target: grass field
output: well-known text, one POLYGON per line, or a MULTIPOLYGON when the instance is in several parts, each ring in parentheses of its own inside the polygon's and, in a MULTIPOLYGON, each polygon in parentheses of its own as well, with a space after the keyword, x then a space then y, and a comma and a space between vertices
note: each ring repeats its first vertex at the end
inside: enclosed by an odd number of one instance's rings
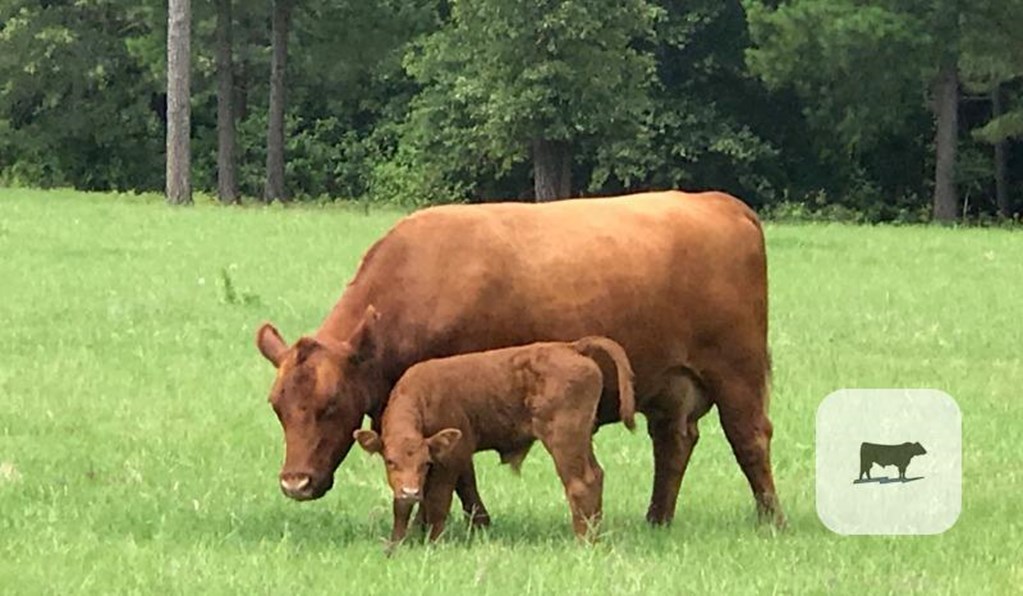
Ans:
POLYGON ((364 250, 399 214, 326 209, 169 209, 153 198, 0 189, 0 591, 7 593, 162 593, 559 594, 792 593, 1017 592, 1023 583, 1023 461, 1020 444, 1023 428, 1023 233, 1001 230, 769 225, 776 479, 791 524, 779 535, 755 528, 751 496, 712 411, 686 478, 675 524, 667 529, 648 528, 643 519, 653 476, 647 435, 613 426, 597 434, 597 454, 606 471, 605 540, 591 548, 574 543, 562 491, 546 454, 535 450, 517 478, 488 453, 479 457, 480 489, 495 521, 491 531, 471 536, 459 526, 435 546, 412 545, 386 560, 381 548, 391 520, 382 463, 355 449, 339 470, 335 489, 319 502, 295 503, 279 495, 276 476, 283 453, 281 430, 265 400, 274 372, 252 345, 257 324, 272 318, 289 340, 316 327, 338 296, 364 250), (819 523, 814 508, 814 415, 821 398, 841 387, 934 387, 955 396, 964 414, 964 509, 955 528, 929 537, 840 537, 819 523))

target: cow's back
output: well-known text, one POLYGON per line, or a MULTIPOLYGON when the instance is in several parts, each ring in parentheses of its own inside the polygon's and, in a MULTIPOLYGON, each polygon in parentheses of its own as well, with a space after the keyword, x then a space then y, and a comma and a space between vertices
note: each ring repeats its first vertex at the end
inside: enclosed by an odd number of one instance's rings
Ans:
POLYGON ((395 380, 410 365, 429 358, 542 341, 571 341, 587 335, 604 335, 617 341, 626 349, 635 370, 637 401, 660 390, 666 372, 683 366, 698 373, 705 362, 720 356, 720 349, 737 346, 766 365, 766 268, 762 232, 754 214, 738 200, 716 192, 694 195, 666 192, 615 198, 570 200, 540 205, 500 204, 429 208, 405 218, 370 250, 331 317, 342 321, 373 303, 381 316, 382 352, 395 380))

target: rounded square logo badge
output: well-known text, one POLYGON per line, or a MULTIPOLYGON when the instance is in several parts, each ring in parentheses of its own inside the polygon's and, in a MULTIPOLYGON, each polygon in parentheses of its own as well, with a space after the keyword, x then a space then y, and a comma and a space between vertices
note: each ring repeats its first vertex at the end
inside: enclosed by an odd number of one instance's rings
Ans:
POLYGON ((922 389, 843 389, 828 395, 818 408, 816 419, 816 505, 819 518, 833 532, 848 535, 879 535, 938 534, 954 526, 960 512, 962 499, 962 452, 961 413, 954 399, 941 391, 922 389))

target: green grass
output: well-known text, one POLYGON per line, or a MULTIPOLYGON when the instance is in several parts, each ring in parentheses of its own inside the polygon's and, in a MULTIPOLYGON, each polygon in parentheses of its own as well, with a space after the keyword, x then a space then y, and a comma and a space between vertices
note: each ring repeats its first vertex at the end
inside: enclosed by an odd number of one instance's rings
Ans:
POLYGON ((1021 478, 1023 234, 1002 230, 768 225, 774 365, 775 471, 790 527, 778 536, 755 528, 751 496, 712 412, 702 423, 703 437, 686 477, 676 523, 668 529, 649 529, 643 519, 652 477, 650 445, 644 433, 609 427, 597 436, 598 456, 606 470, 605 539, 593 548, 574 543, 561 490, 547 455, 536 450, 518 479, 488 453, 479 458, 481 492, 495 519, 491 531, 473 536, 458 528, 435 546, 412 545, 386 560, 381 549, 391 521, 383 466, 355 449, 340 469, 335 489, 317 503, 291 503, 277 491, 276 478, 283 451, 280 428, 265 400, 274 373, 252 345, 257 324, 271 318, 290 340, 316 327, 342 290, 363 252, 400 214, 340 209, 168 208, 152 198, 0 189, 0 585, 5 593, 519 593, 796 593, 1011 592, 1023 584, 1021 478), (934 387, 956 397, 964 415, 964 496, 962 516, 950 532, 932 537, 839 537, 817 520, 813 501, 814 415, 821 398, 841 387, 934 387))

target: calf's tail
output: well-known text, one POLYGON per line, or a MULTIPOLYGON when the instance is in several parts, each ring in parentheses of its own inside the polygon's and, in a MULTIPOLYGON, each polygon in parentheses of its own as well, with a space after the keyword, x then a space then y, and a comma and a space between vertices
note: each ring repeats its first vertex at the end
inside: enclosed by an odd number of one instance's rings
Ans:
POLYGON ((618 382, 619 406, 619 417, 629 430, 635 430, 635 400, 633 383, 634 375, 630 362, 625 351, 620 344, 608 338, 595 336, 589 336, 576 341, 573 345, 577 352, 592 359, 595 353, 601 353, 613 362, 616 368, 618 382))

